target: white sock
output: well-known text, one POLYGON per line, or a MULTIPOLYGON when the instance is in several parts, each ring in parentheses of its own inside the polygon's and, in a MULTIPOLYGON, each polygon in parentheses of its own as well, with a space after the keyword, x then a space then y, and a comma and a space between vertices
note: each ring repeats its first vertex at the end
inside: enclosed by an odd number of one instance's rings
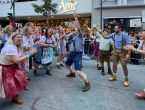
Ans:
POLYGON ((57 63, 57 65, 60 65, 60 63, 57 63))

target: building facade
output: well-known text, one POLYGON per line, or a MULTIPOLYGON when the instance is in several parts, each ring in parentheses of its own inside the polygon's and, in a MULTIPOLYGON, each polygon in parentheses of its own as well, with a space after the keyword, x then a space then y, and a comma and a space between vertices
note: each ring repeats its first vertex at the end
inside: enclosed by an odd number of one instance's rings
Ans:
MULTIPOLYGON (((49 24, 52 26, 56 26, 60 25, 61 22, 63 22, 69 25, 72 25, 73 18, 72 13, 73 15, 74 11, 79 14, 80 17, 79 18, 82 24, 85 22, 86 23, 89 25, 91 25, 91 18, 92 4, 91 0, 53 0, 53 2, 58 4, 57 9, 58 13, 56 15, 52 14, 48 17, 49 21, 49 24)), ((32 4, 37 4, 41 5, 43 3, 42 0, 17 0, 17 2, 15 4, 15 19, 17 23, 24 23, 29 21, 33 22, 36 26, 46 26, 46 17, 42 16, 42 15, 35 12, 33 6, 32 8, 32 4)), ((10 5, 10 0, 0 0, 0 21, 2 26, 3 26, 8 23, 7 17, 8 15, 8 13, 12 13, 13 11, 14 10, 10 10, 11 4, 10 5)))
POLYGON ((95 24, 100 28, 102 27, 102 29, 108 29, 113 31, 114 26, 116 23, 120 23, 122 26, 124 30, 140 30, 142 27, 145 28, 145 0, 102 0, 102 6, 101 4, 101 0, 92 0, 92 25, 95 24))

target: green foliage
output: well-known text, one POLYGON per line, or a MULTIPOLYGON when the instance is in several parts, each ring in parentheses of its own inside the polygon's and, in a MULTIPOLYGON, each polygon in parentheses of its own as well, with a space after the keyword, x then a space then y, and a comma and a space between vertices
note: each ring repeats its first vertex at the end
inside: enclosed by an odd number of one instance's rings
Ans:
POLYGON ((39 13, 43 15, 43 16, 47 16, 51 14, 56 14, 57 12, 56 7, 57 9, 58 4, 56 3, 52 3, 52 0, 42 0, 43 2, 43 4, 42 5, 32 4, 33 8, 34 6, 34 11, 37 13, 39 13))

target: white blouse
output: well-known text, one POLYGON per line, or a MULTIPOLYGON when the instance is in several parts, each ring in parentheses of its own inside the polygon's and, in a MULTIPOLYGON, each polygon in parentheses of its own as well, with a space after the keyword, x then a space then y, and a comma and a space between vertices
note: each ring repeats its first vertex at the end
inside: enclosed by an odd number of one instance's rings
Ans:
POLYGON ((16 46, 17 45, 12 44, 11 45, 7 45, 2 49, 1 54, 10 55, 18 55, 18 50, 16 46))
POLYGON ((31 35, 29 38, 25 36, 23 36, 23 46, 29 46, 34 45, 33 39, 31 35))
POLYGON ((18 50, 16 46, 13 44, 9 45, 6 45, 2 50, 0 56, 0 64, 9 65, 13 64, 15 63, 9 60, 9 56, 13 55, 18 56, 20 56, 18 54, 18 50))
POLYGON ((141 41, 139 47, 139 48, 143 48, 141 49, 145 50, 145 47, 143 43, 145 43, 145 42, 141 41))

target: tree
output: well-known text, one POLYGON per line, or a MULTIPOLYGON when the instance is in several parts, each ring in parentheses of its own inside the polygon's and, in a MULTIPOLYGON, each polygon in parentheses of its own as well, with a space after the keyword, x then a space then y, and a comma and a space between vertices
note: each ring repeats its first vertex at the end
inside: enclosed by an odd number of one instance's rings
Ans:
POLYGON ((42 0, 43 2, 43 4, 42 5, 32 4, 33 8, 34 6, 34 11, 37 13, 39 13, 43 15, 44 16, 46 16, 46 21, 47 25, 49 25, 49 21, 48 16, 51 14, 56 14, 57 12, 57 10, 56 9, 58 4, 56 3, 52 3, 52 0, 42 0))

